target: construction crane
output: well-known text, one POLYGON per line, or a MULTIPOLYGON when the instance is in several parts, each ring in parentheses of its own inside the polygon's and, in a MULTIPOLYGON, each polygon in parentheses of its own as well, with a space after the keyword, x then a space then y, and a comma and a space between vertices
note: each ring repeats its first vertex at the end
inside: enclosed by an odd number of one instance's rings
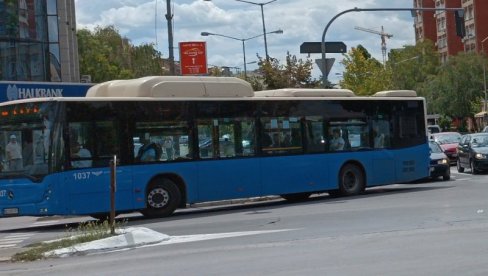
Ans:
POLYGON ((360 27, 357 27, 356 25, 355 29, 371 33, 380 35, 381 37, 381 47, 383 59, 383 65, 385 65, 386 57, 386 38, 390 38, 394 36, 391 34, 385 33, 384 30, 383 26, 381 26, 381 32, 379 31, 374 30, 360 27))

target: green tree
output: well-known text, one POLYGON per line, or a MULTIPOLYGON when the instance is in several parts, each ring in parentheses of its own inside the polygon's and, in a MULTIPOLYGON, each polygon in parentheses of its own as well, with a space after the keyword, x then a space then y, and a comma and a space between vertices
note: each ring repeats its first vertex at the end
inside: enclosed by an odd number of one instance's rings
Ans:
POLYGON ((483 77, 482 66, 483 58, 479 55, 475 53, 461 53, 455 56, 450 56, 448 60, 444 65, 440 67, 438 74, 430 80, 428 84, 424 87, 424 93, 428 95, 427 100, 432 102, 432 106, 433 110, 443 115, 455 118, 472 118, 475 124, 474 116, 480 109, 480 105, 484 95, 483 90, 483 77))
POLYGON ((93 82, 101 82, 116 79, 123 79, 153 75, 163 75, 161 54, 155 50, 153 44, 145 44, 138 46, 133 46, 127 38, 123 38, 113 26, 107 27, 98 27, 93 31, 83 29, 77 31, 80 65, 80 71, 82 75, 91 75, 93 82))
POLYGON ((313 64, 310 59, 302 60, 287 52, 285 64, 280 64, 279 60, 271 57, 267 60, 259 56, 258 57, 259 70, 263 73, 263 82, 267 89, 274 89, 294 87, 308 88, 317 87, 319 82, 311 77, 312 66, 313 64))
POLYGON ((391 71, 386 69, 380 62, 373 58, 371 56, 367 50, 363 46, 359 45, 357 47, 353 47, 347 54, 344 54, 344 58, 341 62, 345 68, 343 75, 343 80, 340 81, 340 86, 346 89, 350 89, 358 95, 371 95, 376 92, 389 89, 391 84, 391 71))
POLYGON ((429 39, 422 42, 419 42, 414 46, 409 45, 405 46, 401 49, 394 49, 390 51, 387 66, 391 71, 391 75, 392 89, 409 90, 418 90, 429 77, 436 75, 439 67, 439 58, 433 43, 429 39))

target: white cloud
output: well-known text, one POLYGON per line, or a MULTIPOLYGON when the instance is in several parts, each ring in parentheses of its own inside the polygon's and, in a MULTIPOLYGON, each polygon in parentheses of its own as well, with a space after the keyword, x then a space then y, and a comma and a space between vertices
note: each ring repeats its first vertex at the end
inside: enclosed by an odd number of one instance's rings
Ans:
MULTIPOLYGON (((204 31, 220 34, 242 39, 262 34, 263 30, 260 6, 230 0, 215 0, 211 1, 195 0, 174 0, 170 2, 173 9, 174 47, 181 41, 207 41, 208 55, 208 63, 223 66, 243 66, 242 45, 240 41, 214 36, 203 37, 199 34, 204 31)), ((267 32, 282 29, 284 34, 267 34, 268 54, 283 61, 287 51, 299 58, 305 59, 307 55, 299 53, 299 46, 306 41, 320 41, 326 24, 339 12, 356 7, 361 8, 412 8, 412 2, 408 0, 397 1, 381 0, 350 0, 334 1, 312 0, 279 0, 264 6, 264 15, 267 32)), ((102 1, 88 0, 76 0, 76 12, 78 27, 92 29, 98 26, 114 25, 120 32, 135 44, 148 43, 156 43, 164 58, 168 56, 166 9, 166 1, 132 0, 106 0, 102 1)), ((326 36, 326 41, 343 41, 350 48, 361 44, 378 60, 382 60, 380 35, 354 30, 355 26, 377 30, 384 26, 385 31, 394 35, 387 42, 387 49, 397 48, 414 43, 414 34, 413 21, 409 12, 402 11, 398 12, 350 12, 339 17, 331 24, 326 36)), ((265 57, 263 36, 245 42, 247 62, 256 60, 256 54, 265 57)), ((327 54, 337 59, 330 76, 332 80, 336 72, 343 71, 339 63, 342 58, 340 54, 327 54)), ((320 72, 314 68, 314 77, 319 78, 320 72)), ((256 64, 248 65, 248 70, 256 69, 256 64)), ((311 54, 312 59, 320 58, 320 54, 311 54)), ((178 60, 178 50, 174 55, 178 60)), ((262 4, 266 1, 255 1, 262 4)))

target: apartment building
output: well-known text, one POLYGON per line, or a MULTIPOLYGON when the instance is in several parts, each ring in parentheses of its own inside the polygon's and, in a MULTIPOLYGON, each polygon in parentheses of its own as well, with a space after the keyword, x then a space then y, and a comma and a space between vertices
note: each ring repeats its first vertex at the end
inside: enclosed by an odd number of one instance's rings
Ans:
POLYGON ((464 38, 460 38, 456 33, 456 27, 454 11, 419 11, 415 12, 414 25, 416 37, 416 41, 421 41, 427 39, 432 40, 435 44, 440 55, 441 62, 444 62, 451 56, 463 51, 474 51, 479 52, 483 51, 488 54, 488 43, 485 39, 488 35, 488 0, 413 0, 413 8, 463 8, 465 21, 466 34, 464 38))

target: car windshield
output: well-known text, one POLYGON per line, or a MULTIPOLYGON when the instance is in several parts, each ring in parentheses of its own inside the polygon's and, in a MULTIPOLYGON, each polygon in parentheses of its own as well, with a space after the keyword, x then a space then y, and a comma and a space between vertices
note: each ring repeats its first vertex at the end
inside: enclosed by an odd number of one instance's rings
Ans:
POLYGON ((473 137, 473 139, 471 143, 473 148, 482 147, 488 147, 488 135, 484 136, 477 136, 473 137))
POLYGON ((441 153, 443 152, 439 145, 435 142, 429 142, 429 145, 431 153, 441 153))
POLYGON ((436 135, 434 136, 434 140, 440 144, 448 144, 459 143, 461 138, 461 135, 459 134, 444 134, 440 135, 436 135))

